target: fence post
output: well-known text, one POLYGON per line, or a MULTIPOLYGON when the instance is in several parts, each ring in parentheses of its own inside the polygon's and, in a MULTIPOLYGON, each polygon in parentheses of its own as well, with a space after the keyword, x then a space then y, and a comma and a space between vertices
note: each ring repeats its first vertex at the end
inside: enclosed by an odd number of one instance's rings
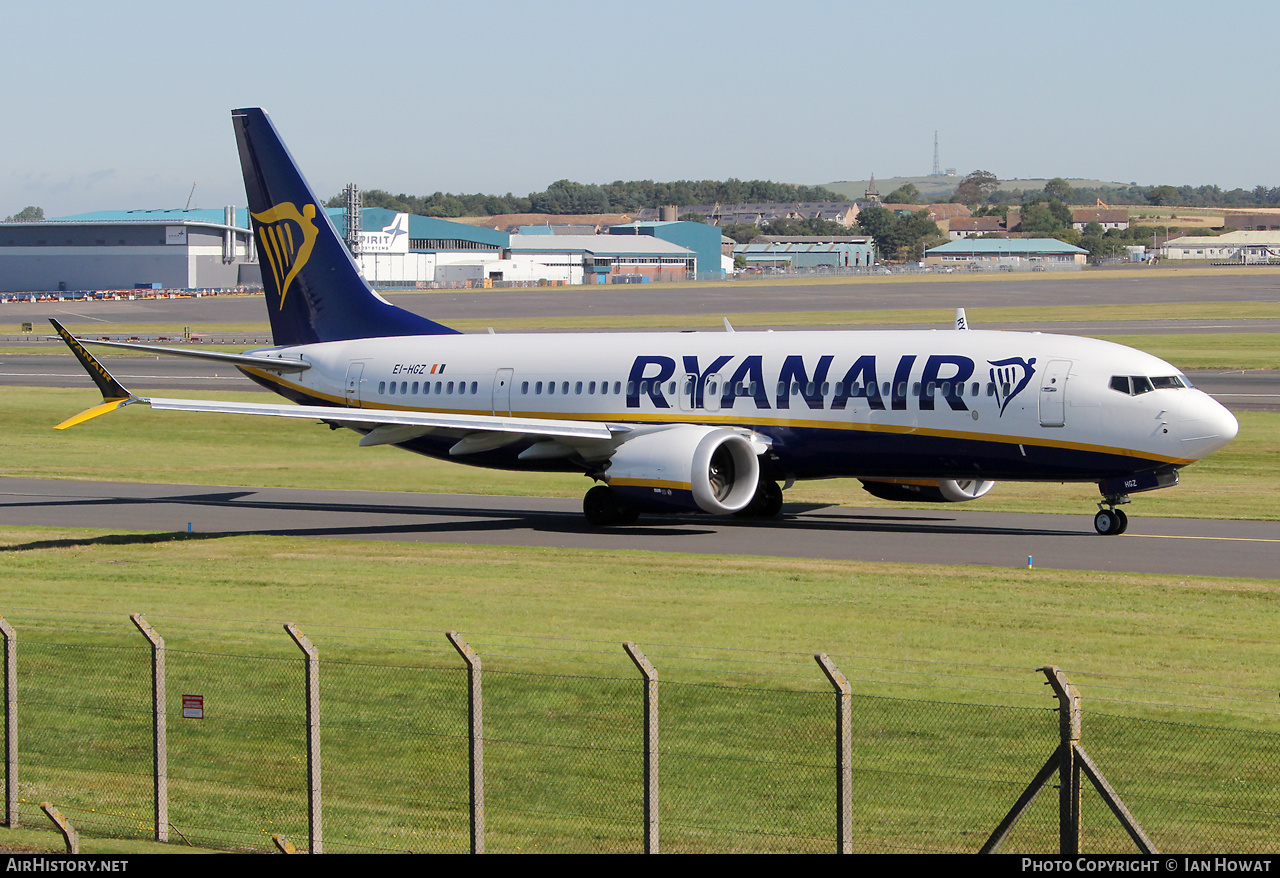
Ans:
POLYGON ((323 853, 320 741, 318 665, 318 652, 312 643, 291 623, 285 623, 284 628, 304 654, 306 701, 309 850, 313 855, 323 853))
POLYGON ((17 787, 16 771, 17 767, 17 718, 16 703, 17 699, 16 672, 16 631, 0 616, 0 633, 3 637, 4 649, 5 747, 5 825, 10 828, 18 827, 18 819, 16 807, 17 787))
POLYGON ((1079 854, 1080 845, 1080 768, 1075 754, 1081 735, 1081 713, 1079 692, 1056 666, 1048 665, 1039 669, 1047 677, 1047 685, 1052 687, 1060 705, 1059 714, 1060 742, 1058 751, 1059 793, 1060 854, 1066 856, 1079 854))
POLYGON ((659 769, 658 764, 659 748, 658 679, 656 669, 633 642, 626 641, 623 646, 630 658, 645 678, 644 725, 644 795, 645 828, 644 839, 645 853, 659 853, 659 769))
POLYGON ((483 719, 481 685, 482 665, 479 655, 452 629, 445 634, 468 666, 469 777, 471 853, 475 854, 484 853, 484 779, 483 756, 483 719))
POLYGON ((852 793, 851 762, 852 758, 851 727, 851 687, 847 679, 831 661, 826 653, 815 654, 815 659, 837 692, 836 766, 837 798, 837 853, 852 854, 852 793))
POLYGON ((166 691, 165 674, 165 646, 163 638, 149 624, 141 614, 130 614, 130 619, 149 642, 152 650, 153 763, 155 839, 160 842, 168 842, 167 755, 166 691))

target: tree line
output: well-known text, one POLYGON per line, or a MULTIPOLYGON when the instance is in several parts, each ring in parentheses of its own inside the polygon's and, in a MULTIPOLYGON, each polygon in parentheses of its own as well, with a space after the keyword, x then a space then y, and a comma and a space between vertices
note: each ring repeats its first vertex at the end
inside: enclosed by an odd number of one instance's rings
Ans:
MULTIPOLYGON (((559 215, 618 213, 632 214, 641 209, 673 204, 682 205, 715 203, 845 201, 839 194, 820 186, 804 186, 757 180, 745 181, 730 179, 723 181, 617 181, 607 184, 585 184, 567 180, 556 181, 542 191, 523 196, 512 195, 460 194, 437 192, 429 196, 394 194, 376 188, 362 192, 362 205, 436 217, 485 216, 518 213, 539 213, 559 215)), ((328 200, 327 207, 344 207, 346 197, 341 193, 328 200)))

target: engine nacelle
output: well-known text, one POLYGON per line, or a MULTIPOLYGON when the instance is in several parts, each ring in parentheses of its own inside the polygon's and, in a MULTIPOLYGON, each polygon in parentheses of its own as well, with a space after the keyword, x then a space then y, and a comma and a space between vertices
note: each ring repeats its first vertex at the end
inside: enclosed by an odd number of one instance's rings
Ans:
POLYGON ((919 480, 913 479, 891 480, 880 480, 862 479, 863 488, 872 495, 886 500, 916 502, 963 502, 976 499, 985 495, 994 487, 995 482, 988 480, 919 480))
POLYGON ((645 433, 626 440, 613 454, 604 478, 622 502, 641 511, 698 511, 715 514, 729 514, 745 508, 753 498, 759 479, 758 448, 745 436, 731 430, 706 426, 682 425, 645 433))

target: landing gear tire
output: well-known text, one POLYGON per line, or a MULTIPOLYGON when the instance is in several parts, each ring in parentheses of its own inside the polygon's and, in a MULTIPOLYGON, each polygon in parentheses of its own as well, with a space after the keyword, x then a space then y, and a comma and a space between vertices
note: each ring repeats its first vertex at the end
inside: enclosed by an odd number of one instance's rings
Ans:
POLYGON ((584 497, 583 506, 584 515, 589 524, 596 527, 605 527, 617 524, 627 524, 635 522, 639 515, 638 510, 620 503, 612 489, 603 485, 597 485, 589 490, 584 497))
POLYGON ((762 479, 757 488, 753 497, 746 507, 733 514, 742 518, 769 518, 776 517, 781 511, 783 503, 783 492, 776 482, 769 479, 762 479))
POLYGON ((1123 533, 1127 530, 1128 522, 1127 516, 1123 511, 1115 509, 1101 510, 1095 515, 1094 523, 1095 529, 1100 535, 1118 535, 1123 533))

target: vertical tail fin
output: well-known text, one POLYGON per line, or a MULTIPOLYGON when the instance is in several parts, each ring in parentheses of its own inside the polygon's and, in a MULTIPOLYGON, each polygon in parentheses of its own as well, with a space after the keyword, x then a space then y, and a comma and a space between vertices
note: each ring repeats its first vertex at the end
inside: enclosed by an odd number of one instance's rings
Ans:
POLYGON ((457 331, 392 305, 373 292, 360 274, 347 249, 265 112, 251 107, 232 111, 252 225, 255 233, 274 342, 279 346, 372 337, 449 334, 457 331))

